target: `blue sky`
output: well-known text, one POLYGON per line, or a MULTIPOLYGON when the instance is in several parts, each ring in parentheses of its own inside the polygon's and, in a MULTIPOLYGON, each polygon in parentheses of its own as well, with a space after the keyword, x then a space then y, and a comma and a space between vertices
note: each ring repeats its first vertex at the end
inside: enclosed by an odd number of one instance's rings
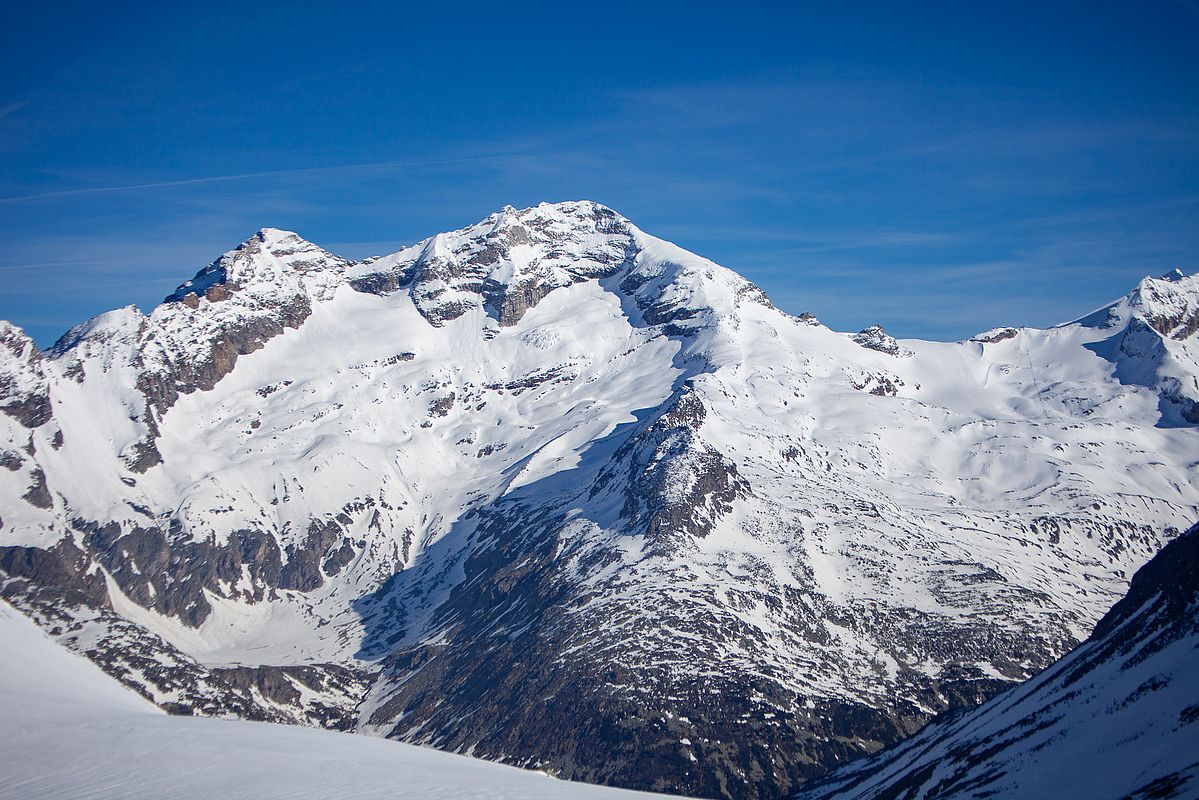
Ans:
POLYGON ((8 11, 0 40, 0 317, 17 322, 45 346, 76 321, 130 302, 148 310, 193 272, 264 226, 288 228, 344 256, 376 254, 475 221, 504 206, 589 197, 613 207, 647 230, 740 271, 789 311, 811 311, 836 329, 854 330, 879 321, 896 335, 956 339, 999 324, 1047 325, 1077 316, 1123 293, 1143 275, 1199 266, 1199 1, 1164 0, 1141 3, 675 4, 577 3, 395 4, 385 12, 365 4, 207 4, 193 8, 45 4, 8 11))

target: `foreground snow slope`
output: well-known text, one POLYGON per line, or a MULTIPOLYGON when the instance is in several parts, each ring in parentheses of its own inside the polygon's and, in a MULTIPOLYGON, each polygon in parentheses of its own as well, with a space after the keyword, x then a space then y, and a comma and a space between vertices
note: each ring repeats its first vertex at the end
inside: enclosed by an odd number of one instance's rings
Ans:
POLYGON ((138 800, 239 800, 361 798, 432 800, 519 800, 523 799, 633 800, 657 796, 553 780, 545 775, 379 739, 265 723, 168 716, 84 660, 51 641, 35 625, 0 600, 0 796, 30 800, 138 800))
POLYGON ((976 708, 934 723, 901 744, 840 770, 796 800, 938 800, 944 798, 1047 798, 1087 800, 1199 797, 1199 530, 1198 526, 1168 546, 1134 576, 1129 594, 1108 613, 1085 643, 1035 678, 976 708))
POLYGON ((649 234, 595 202, 501 210, 482 221, 377 259, 351 263, 285 231, 265 229, 197 274, 148 314, 122 308, 77 326, 43 354, 15 327, 0 325, 0 592, 64 642, 166 709, 361 731, 612 785, 710 796, 777 797, 836 766, 904 738, 944 709, 974 704, 1045 667, 1078 643, 1127 587, 1129 576, 1199 514, 1199 277, 1147 278, 1110 306, 1051 330, 999 328, 963 342, 896 341, 877 326, 849 335, 779 310, 744 277, 649 234))

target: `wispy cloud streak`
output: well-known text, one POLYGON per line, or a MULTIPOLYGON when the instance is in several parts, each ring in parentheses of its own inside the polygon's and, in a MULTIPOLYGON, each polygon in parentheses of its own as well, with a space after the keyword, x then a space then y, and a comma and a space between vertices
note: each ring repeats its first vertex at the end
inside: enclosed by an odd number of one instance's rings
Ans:
MULTIPOLYGON (((97 194, 128 192, 279 177, 333 175, 427 166, 438 166, 509 158, 521 154, 515 153, 489 153, 462 157, 420 159, 262 171, 234 174, 111 186, 89 187, 49 191, 9 197, 0 197, 0 203, 10 204, 58 198, 65 198, 97 194)), ((4 109, 0 109, 1 117, 4 109)))

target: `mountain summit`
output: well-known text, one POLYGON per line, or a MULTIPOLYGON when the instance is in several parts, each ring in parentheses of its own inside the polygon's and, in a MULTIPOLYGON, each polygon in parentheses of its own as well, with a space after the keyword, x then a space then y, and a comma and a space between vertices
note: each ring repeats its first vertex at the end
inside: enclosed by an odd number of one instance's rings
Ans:
POLYGON ((1146 277, 1125 297, 1082 318, 1077 324, 1098 329, 1108 334, 1089 346, 1094 352, 1115 365, 1117 378, 1126 383, 1144 386, 1159 392, 1162 424, 1199 425, 1199 384, 1195 376, 1195 368, 1199 361, 1199 276, 1186 276, 1179 269, 1159 278, 1146 277))
POLYGON ((384 257, 351 263, 287 232, 266 228, 198 273, 148 314, 121 308, 76 327, 43 354, 15 326, 0 325, 0 571, 4 595, 58 638, 171 711, 286 721, 376 734, 599 782, 708 796, 771 797, 912 733, 939 711, 974 704, 1042 669, 1084 638, 1138 568, 1199 515, 1196 339, 1187 310, 1197 308, 1195 278, 1148 282, 1103 311, 1050 330, 1004 328, 957 344, 895 339, 877 326, 852 336, 783 312, 740 275, 643 232, 610 208, 580 201, 501 212, 384 257))

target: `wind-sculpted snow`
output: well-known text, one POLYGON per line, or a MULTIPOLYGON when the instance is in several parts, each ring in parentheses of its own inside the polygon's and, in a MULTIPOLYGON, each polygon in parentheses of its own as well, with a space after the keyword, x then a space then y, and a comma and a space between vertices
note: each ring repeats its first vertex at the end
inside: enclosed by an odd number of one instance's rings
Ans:
POLYGON ((960 343, 897 341, 877 327, 853 337, 778 310, 745 278, 641 231, 614 211, 583 201, 503 212, 387 256, 350 264, 291 234, 267 229, 198 274, 148 315, 122 308, 76 328, 43 355, 10 327, 0 409, 45 396, 51 413, 31 428, 22 415, 0 415, 0 564, 5 595, 66 642, 163 705, 356 729, 594 781, 712 796, 771 797, 912 733, 939 711, 975 703, 1045 667, 1077 643, 1126 586, 1130 575, 1199 514, 1199 430, 1186 419, 1198 368, 1188 314, 1199 294, 1196 278, 1148 281, 1110 308, 1051 330, 1001 328, 960 343))
POLYGON ((1038 676, 977 708, 938 720, 913 737, 875 757, 841 769, 801 795, 802 800, 879 800, 883 798, 1080 798, 1184 798, 1199 794, 1199 625, 1199 526, 1172 542, 1133 577, 1130 593, 1105 615, 1087 641, 1038 676))

